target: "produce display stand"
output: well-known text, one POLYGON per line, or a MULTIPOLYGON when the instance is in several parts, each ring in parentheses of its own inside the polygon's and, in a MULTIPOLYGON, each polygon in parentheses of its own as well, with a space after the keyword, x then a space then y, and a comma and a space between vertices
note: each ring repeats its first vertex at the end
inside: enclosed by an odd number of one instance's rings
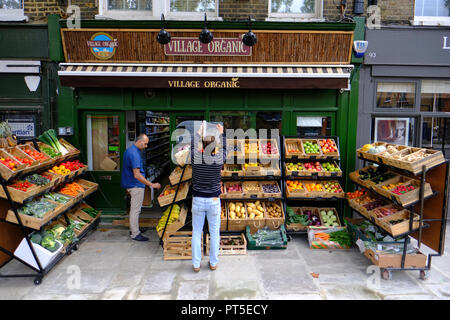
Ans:
MULTIPOLYGON (((319 136, 314 138, 297 136, 282 136, 283 141, 281 145, 285 146, 282 151, 282 179, 285 192, 284 203, 284 210, 286 211, 287 207, 307 207, 311 209, 315 208, 319 205, 324 208, 335 208, 338 214, 338 219, 343 222, 343 217, 345 198, 343 193, 334 195, 326 192, 296 192, 289 192, 286 182, 296 180, 314 182, 318 183, 329 181, 337 181, 342 186, 343 179, 344 175, 341 168, 339 148, 339 136, 319 136), (294 171, 286 169, 286 164, 293 161, 304 162, 319 162, 321 167, 323 163, 330 162, 338 166, 340 170, 336 172, 328 172, 324 171, 318 172, 294 171), (337 152, 327 153, 316 153, 309 155, 304 152, 304 145, 303 141, 319 141, 319 140, 329 139, 333 140, 337 148, 337 152), (294 147, 288 152, 291 146, 294 147)), ((307 235, 309 227, 296 224, 291 227, 286 219, 286 230, 288 237, 295 235, 307 235)))
MULTIPOLYGON (((83 179, 83 184, 89 188, 87 193, 76 198, 72 198, 65 204, 58 205, 54 210, 47 214, 41 219, 25 215, 19 213, 18 208, 23 203, 41 195, 46 192, 54 190, 61 185, 67 182, 70 182, 78 178, 85 170, 77 170, 78 172, 67 176, 67 177, 50 182, 48 187, 43 188, 37 192, 31 193, 27 196, 20 198, 13 198, 8 185, 12 180, 17 179, 26 174, 20 171, 12 175, 0 175, 0 182, 2 189, 2 196, 7 200, 0 200, 4 203, 6 208, 0 214, 0 224, 3 228, 2 233, 7 234, 9 238, 2 238, 3 242, 0 246, 0 251, 3 255, 3 259, 0 262, 0 268, 5 265, 13 259, 18 261, 36 272, 32 274, 0 274, 0 278, 34 277, 34 284, 39 285, 44 277, 64 256, 72 253, 72 251, 78 249, 78 240, 64 246, 64 248, 55 252, 50 261, 46 262, 45 268, 38 257, 37 247, 30 239, 31 234, 30 229, 43 231, 45 227, 50 225, 59 219, 69 225, 70 221, 68 215, 71 209, 81 204, 84 199, 91 193, 98 189, 98 185, 83 179), (28 262, 20 258, 13 253, 19 249, 29 251, 32 256, 28 262), (8 210, 6 203, 9 204, 10 209, 8 210)), ((36 171, 43 171, 78 154, 71 145, 70 155, 56 159, 47 160, 36 167, 36 171)), ((79 240, 83 238, 91 231, 98 227, 100 214, 90 222, 85 228, 78 233, 77 238, 79 240)), ((33 139, 25 144, 19 144, 18 148, 32 148, 35 150, 40 151, 37 140, 33 139)), ((64 145, 69 145, 66 141, 64 145)))
MULTIPOLYGON (((407 245, 410 241, 403 241, 403 248, 400 261, 397 254, 398 262, 385 258, 387 264, 383 264, 383 271, 382 275, 384 279, 391 279, 393 270, 416 270, 420 271, 420 278, 423 279, 427 278, 431 267, 431 258, 434 256, 441 256, 444 252, 445 233, 447 214, 447 204, 449 170, 449 161, 442 159, 438 161, 434 156, 436 153, 433 149, 428 152, 433 155, 433 163, 422 163, 421 170, 415 165, 411 164, 407 166, 401 162, 397 163, 393 160, 388 162, 374 155, 367 157, 367 153, 358 152, 358 158, 381 166, 387 166, 389 170, 403 176, 418 179, 420 182, 420 189, 415 199, 402 206, 395 197, 388 197, 384 194, 379 192, 379 188, 372 186, 368 188, 360 183, 357 178, 359 175, 354 173, 350 174, 351 180, 361 187, 364 187, 374 194, 394 204, 410 211, 408 228, 401 234, 392 234, 381 225, 381 230, 395 239, 411 237, 417 239, 417 248, 419 251, 422 243, 437 253, 430 253, 427 259, 421 259, 411 260, 407 253, 407 245), (425 194, 427 183, 431 186, 432 192, 425 194)), ((364 218, 377 225, 377 220, 373 217, 355 207, 350 200, 348 204, 352 210, 364 218)), ((376 261, 374 253, 369 253, 365 255, 372 261, 376 261)))

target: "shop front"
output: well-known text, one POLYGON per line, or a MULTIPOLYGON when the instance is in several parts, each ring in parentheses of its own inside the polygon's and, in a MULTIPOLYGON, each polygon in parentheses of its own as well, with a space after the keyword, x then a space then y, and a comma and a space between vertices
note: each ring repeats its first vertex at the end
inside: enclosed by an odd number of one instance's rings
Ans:
POLYGON ((309 137, 332 135, 339 136, 343 172, 354 168, 356 138, 357 98, 359 72, 352 61, 352 47, 356 24, 330 23, 300 26, 291 23, 277 24, 276 29, 268 22, 253 29, 258 38, 257 44, 251 47, 243 45, 240 37, 247 31, 245 24, 216 22, 210 27, 215 39, 202 49, 197 38, 202 26, 193 22, 167 29, 173 35, 170 44, 162 45, 155 40, 160 27, 152 21, 144 27, 138 23, 122 22, 90 22, 89 28, 67 29, 64 21, 59 21, 63 53, 60 64, 59 113, 58 126, 74 127, 74 135, 67 139, 82 150, 92 179, 98 183, 100 192, 95 195, 94 206, 103 209, 103 217, 122 215, 126 208, 125 194, 120 187, 120 174, 122 154, 139 133, 145 132, 151 140, 145 153, 148 178, 161 182, 168 176, 173 165, 171 161, 171 151, 175 141, 171 136, 178 125, 187 120, 204 120, 224 123, 225 129, 258 129, 278 130, 280 135, 309 137))
POLYGON ((450 35, 448 28, 402 28, 386 27, 380 30, 366 30, 366 40, 370 43, 361 72, 361 82, 365 85, 360 87, 360 116, 358 122, 358 147, 368 142, 380 141, 397 144, 437 149, 442 151, 446 158, 450 158, 450 47, 448 41, 450 35))

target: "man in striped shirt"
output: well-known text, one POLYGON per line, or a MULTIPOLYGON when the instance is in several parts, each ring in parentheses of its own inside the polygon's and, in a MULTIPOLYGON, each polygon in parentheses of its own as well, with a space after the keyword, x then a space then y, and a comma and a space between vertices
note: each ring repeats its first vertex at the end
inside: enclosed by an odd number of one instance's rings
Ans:
POLYGON ((192 258, 193 270, 196 272, 200 271, 201 253, 201 240, 205 218, 205 216, 208 220, 209 232, 211 241, 209 266, 211 270, 215 270, 217 265, 220 242, 220 223, 221 203, 219 197, 221 193, 221 171, 226 159, 226 138, 223 132, 223 126, 219 124, 216 127, 220 137, 217 141, 215 136, 202 137, 203 127, 194 136, 191 146, 192 184, 193 199, 192 202, 192 224, 193 228, 192 243, 192 258), (223 139, 220 144, 219 139, 223 139), (221 145, 221 149, 216 148, 221 145))

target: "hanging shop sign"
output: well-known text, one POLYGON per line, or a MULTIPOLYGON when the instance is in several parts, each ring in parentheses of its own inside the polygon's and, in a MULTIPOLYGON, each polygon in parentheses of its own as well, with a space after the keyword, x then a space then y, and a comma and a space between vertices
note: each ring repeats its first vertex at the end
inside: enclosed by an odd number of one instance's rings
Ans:
POLYGON ((101 32, 95 34, 87 41, 87 45, 93 55, 97 58, 102 60, 106 60, 112 58, 116 52, 116 48, 118 48, 119 44, 117 39, 115 39, 108 34, 101 32))
POLYGON ((14 115, 10 115, 6 120, 11 128, 12 133, 18 137, 27 138, 34 137, 36 136, 35 127, 35 120, 34 116, 29 116, 25 115, 19 116, 14 115))
POLYGON ((205 44, 200 42, 198 38, 182 37, 172 38, 170 42, 164 46, 164 51, 165 55, 185 55, 208 56, 251 56, 252 52, 251 47, 244 44, 240 38, 220 38, 214 39, 209 43, 205 44))

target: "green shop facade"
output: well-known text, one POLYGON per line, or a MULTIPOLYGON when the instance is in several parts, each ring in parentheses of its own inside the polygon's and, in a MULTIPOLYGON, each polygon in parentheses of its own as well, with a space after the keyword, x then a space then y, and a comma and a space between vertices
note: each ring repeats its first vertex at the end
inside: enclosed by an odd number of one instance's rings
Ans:
POLYGON ((254 22, 251 29, 257 35, 257 43, 251 47, 242 45, 242 35, 249 30, 246 22, 208 22, 208 28, 214 35, 213 43, 201 47, 198 37, 204 22, 168 21, 166 27, 172 38, 170 44, 162 45, 156 41, 162 24, 152 21, 82 21, 80 29, 68 29, 65 21, 56 19, 48 25, 54 38, 49 41, 59 66, 59 91, 57 127, 73 128, 73 134, 66 139, 82 150, 82 158, 89 166, 88 178, 100 184, 92 205, 104 211, 104 219, 114 219, 126 213, 126 194, 120 187, 121 159, 126 148, 132 144, 137 134, 144 131, 146 126, 156 125, 164 128, 166 140, 159 142, 150 135, 149 149, 161 166, 174 167, 165 160, 170 158, 170 135, 181 121, 201 119, 224 122, 227 128, 279 129, 281 135, 318 134, 339 136, 342 170, 347 173, 355 167, 356 139, 358 112, 359 67, 362 61, 352 55, 353 40, 362 40, 364 36, 364 20, 358 20, 354 23, 284 23, 254 22))

